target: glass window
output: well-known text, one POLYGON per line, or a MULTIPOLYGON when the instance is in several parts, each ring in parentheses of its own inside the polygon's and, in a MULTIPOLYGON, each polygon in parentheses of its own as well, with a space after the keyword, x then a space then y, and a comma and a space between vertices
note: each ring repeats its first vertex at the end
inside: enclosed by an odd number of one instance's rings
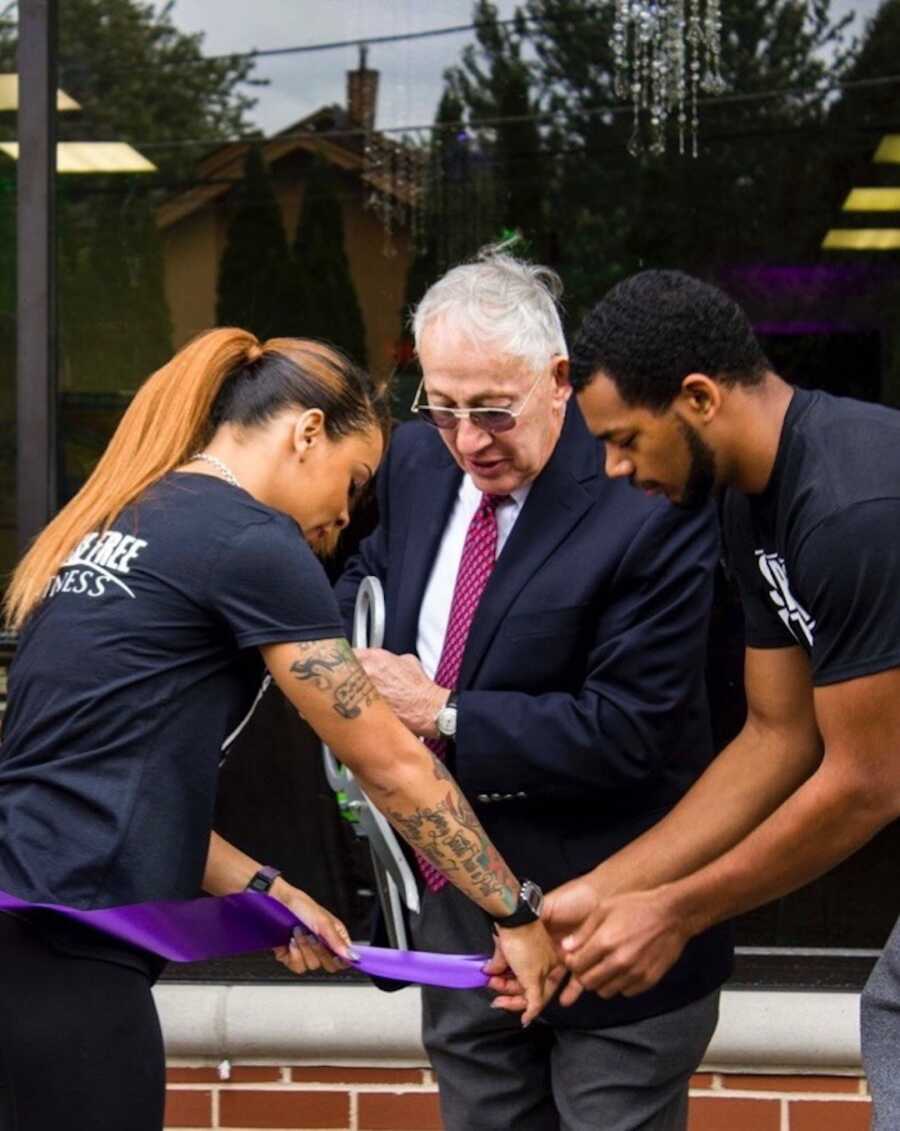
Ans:
MULTIPOLYGON (((15 166, 12 160, 0 153, 0 576, 6 576, 13 566, 16 558, 16 304, 17 298, 16 257, 16 187, 15 166)), ((18 102, 15 84, 15 55, 17 39, 15 20, 7 13, 0 16, 0 140, 7 143, 17 141, 16 114, 18 102)))
MULTIPOLYGON (((78 106, 59 114, 60 139, 70 148, 58 176, 60 499, 70 498, 84 480, 139 381, 196 332, 216 323, 238 323, 259 333, 318 336, 332 340, 383 379, 394 376, 396 417, 405 418, 418 379, 408 329, 408 310, 432 280, 488 243, 517 236, 519 251, 555 267, 563 276, 568 331, 613 282, 644 266, 677 266, 721 284, 746 307, 776 369, 793 382, 900 407, 900 8, 894 0, 824 0, 812 7, 785 0, 722 0, 721 92, 697 91, 695 157, 691 83, 665 125, 665 152, 654 152, 652 123, 616 93, 614 5, 585 0, 446 0, 426 5, 337 0, 297 15, 293 5, 180 0, 175 5, 70 1, 60 7, 59 86, 78 106)), ((314 739, 272 693, 222 771, 219 826, 347 917, 357 934, 365 931, 373 896, 366 851, 340 816, 322 773, 314 739)), ((737 936, 746 947, 869 948, 880 946, 898 910, 891 877, 899 833, 893 828, 817 884, 742 919, 737 936)), ((8 569, 13 553, 14 163, 0 155, 0 564, 8 569)), ((709 681, 720 743, 742 725, 741 615, 727 578, 719 577, 709 681)), ((374 517, 368 510, 344 547, 345 554, 374 517)))

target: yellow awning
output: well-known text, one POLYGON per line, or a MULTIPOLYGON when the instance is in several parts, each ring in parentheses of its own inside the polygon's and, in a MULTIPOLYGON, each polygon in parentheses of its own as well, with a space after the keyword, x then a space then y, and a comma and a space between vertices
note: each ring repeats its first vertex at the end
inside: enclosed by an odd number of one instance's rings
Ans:
MULTIPOLYGON (((156 172, 156 167, 131 146, 122 142, 60 142, 57 146, 57 172, 61 174, 136 173, 156 172)), ((0 150, 14 159, 18 159, 19 146, 17 142, 1 142, 0 150)))
MULTIPOLYGON (((0 73, 0 111, 6 111, 17 110, 19 105, 18 92, 18 75, 14 73, 0 73)), ((81 109, 80 105, 72 98, 62 90, 57 90, 57 110, 61 112, 73 111, 81 109)))
POLYGON ((891 134, 884 137, 874 157, 875 162, 886 163, 900 163, 900 134, 891 134))
POLYGON ((900 188, 887 187, 881 188, 856 188, 850 192, 843 206, 845 211, 863 211, 886 212, 900 211, 900 188))
POLYGON ((900 228, 863 228, 859 229, 832 229, 826 235, 822 243, 823 249, 847 250, 900 250, 900 228))

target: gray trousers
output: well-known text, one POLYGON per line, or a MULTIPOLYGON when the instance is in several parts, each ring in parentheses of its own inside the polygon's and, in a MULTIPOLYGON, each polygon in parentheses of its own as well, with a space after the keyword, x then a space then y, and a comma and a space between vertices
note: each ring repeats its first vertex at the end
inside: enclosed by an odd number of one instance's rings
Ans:
MULTIPOLYGON (((517 1016, 491 1008, 489 991, 447 991, 423 988, 423 1039, 438 1080, 444 1131, 685 1131, 689 1078, 699 1065, 718 1020, 718 992, 671 1013, 632 1023, 594 1030, 558 1028, 538 1020, 524 1031, 517 1016)), ((490 928, 483 913, 450 886, 437 895, 425 893, 421 917, 412 927, 417 947, 446 952, 491 952, 490 928)))
POLYGON ((900 920, 899 918, 865 987, 861 999, 861 1023, 862 1057, 873 1101, 873 1131, 895 1131, 900 1125, 900 920))

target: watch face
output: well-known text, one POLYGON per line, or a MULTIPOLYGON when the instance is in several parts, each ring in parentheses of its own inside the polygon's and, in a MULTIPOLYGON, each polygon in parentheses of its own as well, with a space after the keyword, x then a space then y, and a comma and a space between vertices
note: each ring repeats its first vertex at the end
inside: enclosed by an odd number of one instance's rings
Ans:
POLYGON ((534 913, 539 918, 543 908, 544 896, 540 887, 532 881, 527 880, 523 882, 521 889, 521 898, 534 913))
POLYGON ((455 708, 446 706, 437 713, 436 725, 439 732, 446 737, 455 737, 457 717, 457 712, 455 708))

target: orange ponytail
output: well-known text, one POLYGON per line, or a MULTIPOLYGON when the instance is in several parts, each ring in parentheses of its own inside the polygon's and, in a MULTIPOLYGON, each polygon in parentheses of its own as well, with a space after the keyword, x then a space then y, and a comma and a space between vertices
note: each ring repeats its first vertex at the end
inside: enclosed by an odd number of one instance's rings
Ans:
POLYGON ((236 328, 218 328, 197 336, 141 386, 122 418, 106 450, 83 487, 39 535, 16 569, 4 601, 4 611, 10 629, 19 630, 41 599, 46 588, 69 553, 88 532, 108 527, 125 507, 154 482, 185 461, 206 440, 211 409, 226 377, 241 363, 259 355, 260 344, 254 335, 236 328))

